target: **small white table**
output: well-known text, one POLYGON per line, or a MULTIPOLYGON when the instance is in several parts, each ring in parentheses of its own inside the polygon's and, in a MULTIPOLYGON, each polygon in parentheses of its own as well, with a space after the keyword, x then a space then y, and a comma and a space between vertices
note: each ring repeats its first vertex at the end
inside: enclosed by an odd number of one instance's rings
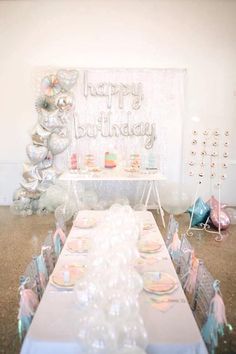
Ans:
MULTIPOLYGON (((158 171, 150 171, 128 172, 123 169, 115 168, 113 169, 103 169, 99 172, 90 172, 84 173, 77 171, 67 171, 62 174, 59 179, 61 180, 75 182, 80 181, 131 181, 135 182, 142 181, 144 182, 144 186, 142 192, 140 200, 140 204, 144 203, 146 210, 148 205, 152 190, 156 202, 158 206, 158 210, 161 216, 163 227, 165 228, 164 212, 161 206, 161 202, 158 189, 158 182, 167 179, 158 171)), ((76 188, 73 188, 75 192, 76 195, 76 188)))

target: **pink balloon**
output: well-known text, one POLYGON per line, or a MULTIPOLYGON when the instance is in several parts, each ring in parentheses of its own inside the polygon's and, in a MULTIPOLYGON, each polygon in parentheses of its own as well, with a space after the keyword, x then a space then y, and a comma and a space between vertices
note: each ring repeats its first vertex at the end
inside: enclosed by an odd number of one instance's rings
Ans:
MULTIPOLYGON (((210 207, 212 209, 216 208, 214 207, 218 208, 219 201, 213 196, 211 196, 211 197, 207 202, 207 203, 210 207)), ((220 203, 220 209, 222 209, 226 207, 227 205, 228 204, 220 203)))
POLYGON ((226 212, 221 209, 220 208, 220 212, 218 211, 218 207, 216 207, 212 209, 210 213, 210 217, 213 224, 218 230, 219 226, 221 230, 224 230, 228 228, 230 224, 230 219, 226 212))

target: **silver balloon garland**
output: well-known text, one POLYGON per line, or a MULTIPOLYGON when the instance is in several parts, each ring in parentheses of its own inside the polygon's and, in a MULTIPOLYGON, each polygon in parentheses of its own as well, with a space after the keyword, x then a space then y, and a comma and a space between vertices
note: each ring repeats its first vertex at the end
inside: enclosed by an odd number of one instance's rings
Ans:
POLYGON ((67 127, 69 118, 75 107, 75 101, 72 89, 76 85, 78 78, 78 70, 69 70, 61 69, 56 72, 58 73, 45 76, 41 81, 41 96, 36 100, 35 107, 38 114, 38 121, 31 134, 31 143, 27 145, 26 152, 29 162, 24 163, 21 186, 14 192, 13 199, 13 203, 10 210, 15 214, 24 216, 38 213, 47 212, 47 210, 40 210, 39 203, 40 196, 51 186, 55 183, 57 177, 57 173, 53 166, 54 156, 65 151, 70 144, 70 139, 67 127))

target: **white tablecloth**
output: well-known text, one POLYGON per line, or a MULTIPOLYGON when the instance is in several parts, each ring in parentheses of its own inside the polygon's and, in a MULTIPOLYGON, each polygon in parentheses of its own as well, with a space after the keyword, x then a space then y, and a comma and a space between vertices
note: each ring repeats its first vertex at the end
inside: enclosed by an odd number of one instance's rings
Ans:
MULTIPOLYGON (((81 349, 76 335, 78 330, 78 319, 80 315, 80 311, 76 306, 74 295, 73 291, 63 291, 59 290, 49 283, 46 289, 25 339, 20 354, 84 354, 81 349)), ((148 294, 143 291, 140 295, 140 305, 141 311, 148 334, 149 344, 146 350, 147 354, 206 354, 207 351, 187 301, 183 302, 171 303, 170 307, 167 311, 163 312, 155 308, 148 299, 148 294)), ((154 224, 153 234, 163 245, 161 251, 157 253, 158 262, 155 266, 155 270, 160 271, 167 272, 175 278, 179 285, 178 289, 170 296, 186 300, 186 298, 180 284, 162 237, 151 212, 136 212, 143 221, 154 224)), ((81 259, 82 255, 69 253, 65 244, 56 266, 55 271, 63 265, 72 263, 81 259)), ((81 235, 89 235, 89 230, 72 228, 66 242, 76 236, 81 235)), ((80 211, 79 215, 86 213, 86 215, 91 214, 99 221, 103 218, 105 211, 80 211)), ((150 265, 146 270, 153 270, 153 266, 150 265)))

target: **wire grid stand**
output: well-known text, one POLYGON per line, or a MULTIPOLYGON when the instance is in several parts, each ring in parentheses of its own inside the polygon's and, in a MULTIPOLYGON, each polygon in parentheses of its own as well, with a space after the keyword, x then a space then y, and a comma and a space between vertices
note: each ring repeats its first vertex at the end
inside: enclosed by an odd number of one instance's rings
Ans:
MULTIPOLYGON (((221 203, 221 183, 220 179, 221 171, 220 164, 221 166, 221 142, 219 138, 220 134, 218 134, 217 137, 219 139, 218 144, 218 175, 219 179, 217 184, 218 192, 218 228, 217 230, 213 230, 211 229, 211 225, 209 224, 210 220, 210 216, 209 215, 205 223, 200 223, 197 228, 196 226, 192 227, 192 222, 194 214, 194 211, 196 207, 196 203, 198 198, 198 194, 201 184, 202 186, 202 181, 200 180, 198 181, 195 194, 194 200, 193 207, 189 224, 189 226, 186 232, 187 236, 193 236, 193 231, 199 230, 199 231, 203 230, 208 233, 215 234, 216 234, 215 241, 221 242, 223 239, 224 235, 221 231, 220 219, 221 203)), ((212 164, 212 157, 216 155, 204 153, 204 156, 210 156, 210 164, 212 164)), ((212 190, 212 178, 210 183, 211 187, 211 192, 212 190)), ((199 178, 203 177, 200 172, 199 174, 199 178)), ((225 132, 226 137, 230 134, 227 131, 227 136, 225 132)), ((202 163, 203 165, 203 161, 202 159, 202 163)))

